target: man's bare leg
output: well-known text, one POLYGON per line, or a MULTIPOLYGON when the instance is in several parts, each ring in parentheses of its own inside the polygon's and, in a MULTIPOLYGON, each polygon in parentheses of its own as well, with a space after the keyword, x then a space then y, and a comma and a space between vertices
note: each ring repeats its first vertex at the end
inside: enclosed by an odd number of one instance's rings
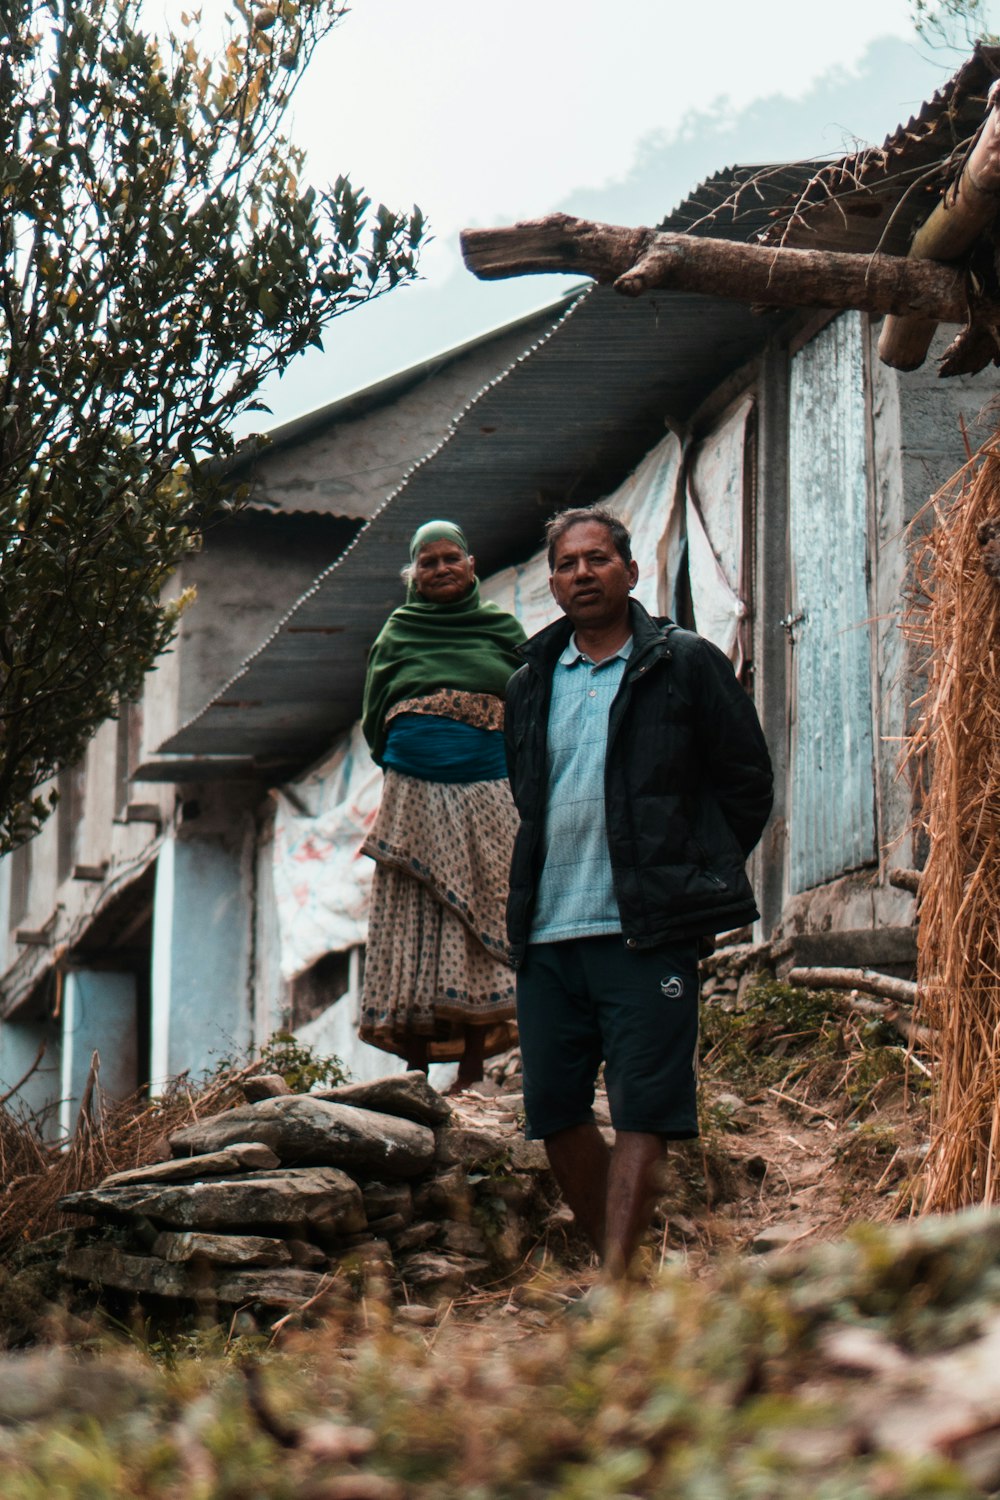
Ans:
POLYGON ((596 1124, 589 1121, 546 1137, 544 1142, 550 1165, 563 1195, 575 1218, 599 1256, 604 1257, 606 1216, 608 1204, 608 1182, 611 1153, 596 1124))
POLYGON ((649 1224, 655 1189, 656 1168, 661 1158, 662 1144, 659 1136, 647 1133, 619 1131, 616 1136, 608 1177, 605 1245, 603 1259, 605 1279, 620 1280, 626 1278, 641 1236, 649 1224))

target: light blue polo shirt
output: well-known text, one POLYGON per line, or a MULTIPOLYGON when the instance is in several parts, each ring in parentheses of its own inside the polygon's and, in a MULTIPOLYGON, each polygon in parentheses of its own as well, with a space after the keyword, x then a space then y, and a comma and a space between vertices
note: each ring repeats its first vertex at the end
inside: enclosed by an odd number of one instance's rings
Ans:
POLYGON ((548 788, 543 846, 544 862, 538 884, 530 942, 549 942, 621 932, 621 921, 614 892, 606 826, 605 801, 605 765, 610 707, 620 686, 632 648, 631 636, 616 654, 597 665, 578 648, 574 634, 554 667, 547 737, 548 788))

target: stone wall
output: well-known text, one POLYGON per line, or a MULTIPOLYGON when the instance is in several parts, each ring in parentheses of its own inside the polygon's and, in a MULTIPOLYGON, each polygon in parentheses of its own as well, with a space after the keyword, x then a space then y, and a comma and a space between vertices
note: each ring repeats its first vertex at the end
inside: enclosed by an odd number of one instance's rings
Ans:
POLYGON ((170 1138, 171 1159, 114 1175, 61 1201, 64 1211, 92 1216, 95 1224, 74 1232, 59 1266, 64 1277, 125 1293, 166 1298, 222 1318, 236 1308, 285 1309, 320 1300, 336 1285, 376 1274, 404 1302, 426 1307, 518 1267, 550 1205, 552 1186, 541 1145, 524 1141, 519 1128, 516 1095, 477 1100, 475 1117, 455 1111, 419 1072, 297 1096, 277 1077, 248 1079, 246 1104, 178 1130, 170 1138))

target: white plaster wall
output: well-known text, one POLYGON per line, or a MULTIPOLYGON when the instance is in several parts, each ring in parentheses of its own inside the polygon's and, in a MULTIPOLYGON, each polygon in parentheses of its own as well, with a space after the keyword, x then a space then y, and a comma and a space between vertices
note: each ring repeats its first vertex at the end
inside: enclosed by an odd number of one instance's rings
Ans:
POLYGON ((59 1098, 61 1071, 60 1045, 58 1028, 45 1020, 0 1025, 0 1092, 6 1093, 25 1080, 10 1106, 17 1113, 44 1123, 44 1133, 47 1138, 53 1138, 58 1131, 57 1102, 59 1098), (38 1066, 26 1078, 36 1061, 41 1041, 48 1043, 38 1066))
POLYGON ((259 819, 256 853, 255 899, 252 919, 254 926, 254 952, 252 982, 253 1038, 255 1046, 261 1047, 273 1033, 286 1025, 286 986, 280 971, 280 950, 273 870, 274 848, 274 826, 273 803, 268 801, 259 819))
POLYGON ((111 859, 114 852, 114 820, 119 810, 116 806, 115 771, 118 731, 117 721, 105 721, 96 734, 87 749, 82 824, 79 848, 81 864, 98 865, 111 859))
POLYGON ((151 1084, 154 1091, 185 1070, 193 1077, 212 1069, 222 1058, 240 1058, 248 1052, 252 1037, 250 1007, 250 970, 252 922, 252 824, 248 820, 225 836, 208 831, 197 836, 168 838, 157 858, 152 951, 151 1084))
MULTIPOLYGON (((175 731, 179 724, 180 685, 182 661, 177 638, 158 659, 155 669, 145 679, 142 701, 142 734, 140 762, 151 756, 162 741, 175 731)), ((177 597, 183 586, 183 576, 175 575, 169 593, 170 597, 177 597)), ((151 784, 145 783, 142 788, 143 801, 151 784)), ((197 608, 197 601, 190 608, 197 608)))
MULTIPOLYGON (((182 614, 176 653, 184 663, 178 684, 176 725, 167 723, 167 733, 196 714, 214 697, 314 581, 318 573, 341 555, 357 532, 361 522, 320 515, 270 516, 248 510, 212 531, 203 551, 184 562, 182 584, 196 588, 197 598, 182 614)), ((163 742, 166 733, 148 740, 150 751, 163 742)))
MULTIPOLYGON (((135 879, 154 859, 163 836, 156 824, 107 822, 87 813, 86 847, 96 864, 108 859, 107 871, 101 881, 75 880, 71 875, 58 884, 56 814, 32 843, 32 861, 27 912, 18 926, 31 930, 46 928, 48 939, 46 946, 18 945, 8 922, 4 924, 7 937, 7 962, 0 974, 0 998, 5 1009, 16 1008, 63 952, 80 940, 97 910, 135 879)), ((161 805, 164 825, 170 825, 174 788, 156 787, 148 799, 161 805)), ((89 806, 91 781, 88 777, 84 804, 89 806)), ((9 867, 10 855, 0 862, 0 867, 9 867)), ((9 868, 2 877, 9 881, 9 868)))

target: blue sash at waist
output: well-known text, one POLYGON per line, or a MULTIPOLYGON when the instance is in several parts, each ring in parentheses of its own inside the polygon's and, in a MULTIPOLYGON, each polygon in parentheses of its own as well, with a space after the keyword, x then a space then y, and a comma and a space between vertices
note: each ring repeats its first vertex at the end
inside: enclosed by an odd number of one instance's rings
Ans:
POLYGON ((460 784, 505 779, 507 774, 503 735, 501 731, 483 729, 441 716, 403 713, 390 721, 382 765, 404 775, 429 781, 460 784))

